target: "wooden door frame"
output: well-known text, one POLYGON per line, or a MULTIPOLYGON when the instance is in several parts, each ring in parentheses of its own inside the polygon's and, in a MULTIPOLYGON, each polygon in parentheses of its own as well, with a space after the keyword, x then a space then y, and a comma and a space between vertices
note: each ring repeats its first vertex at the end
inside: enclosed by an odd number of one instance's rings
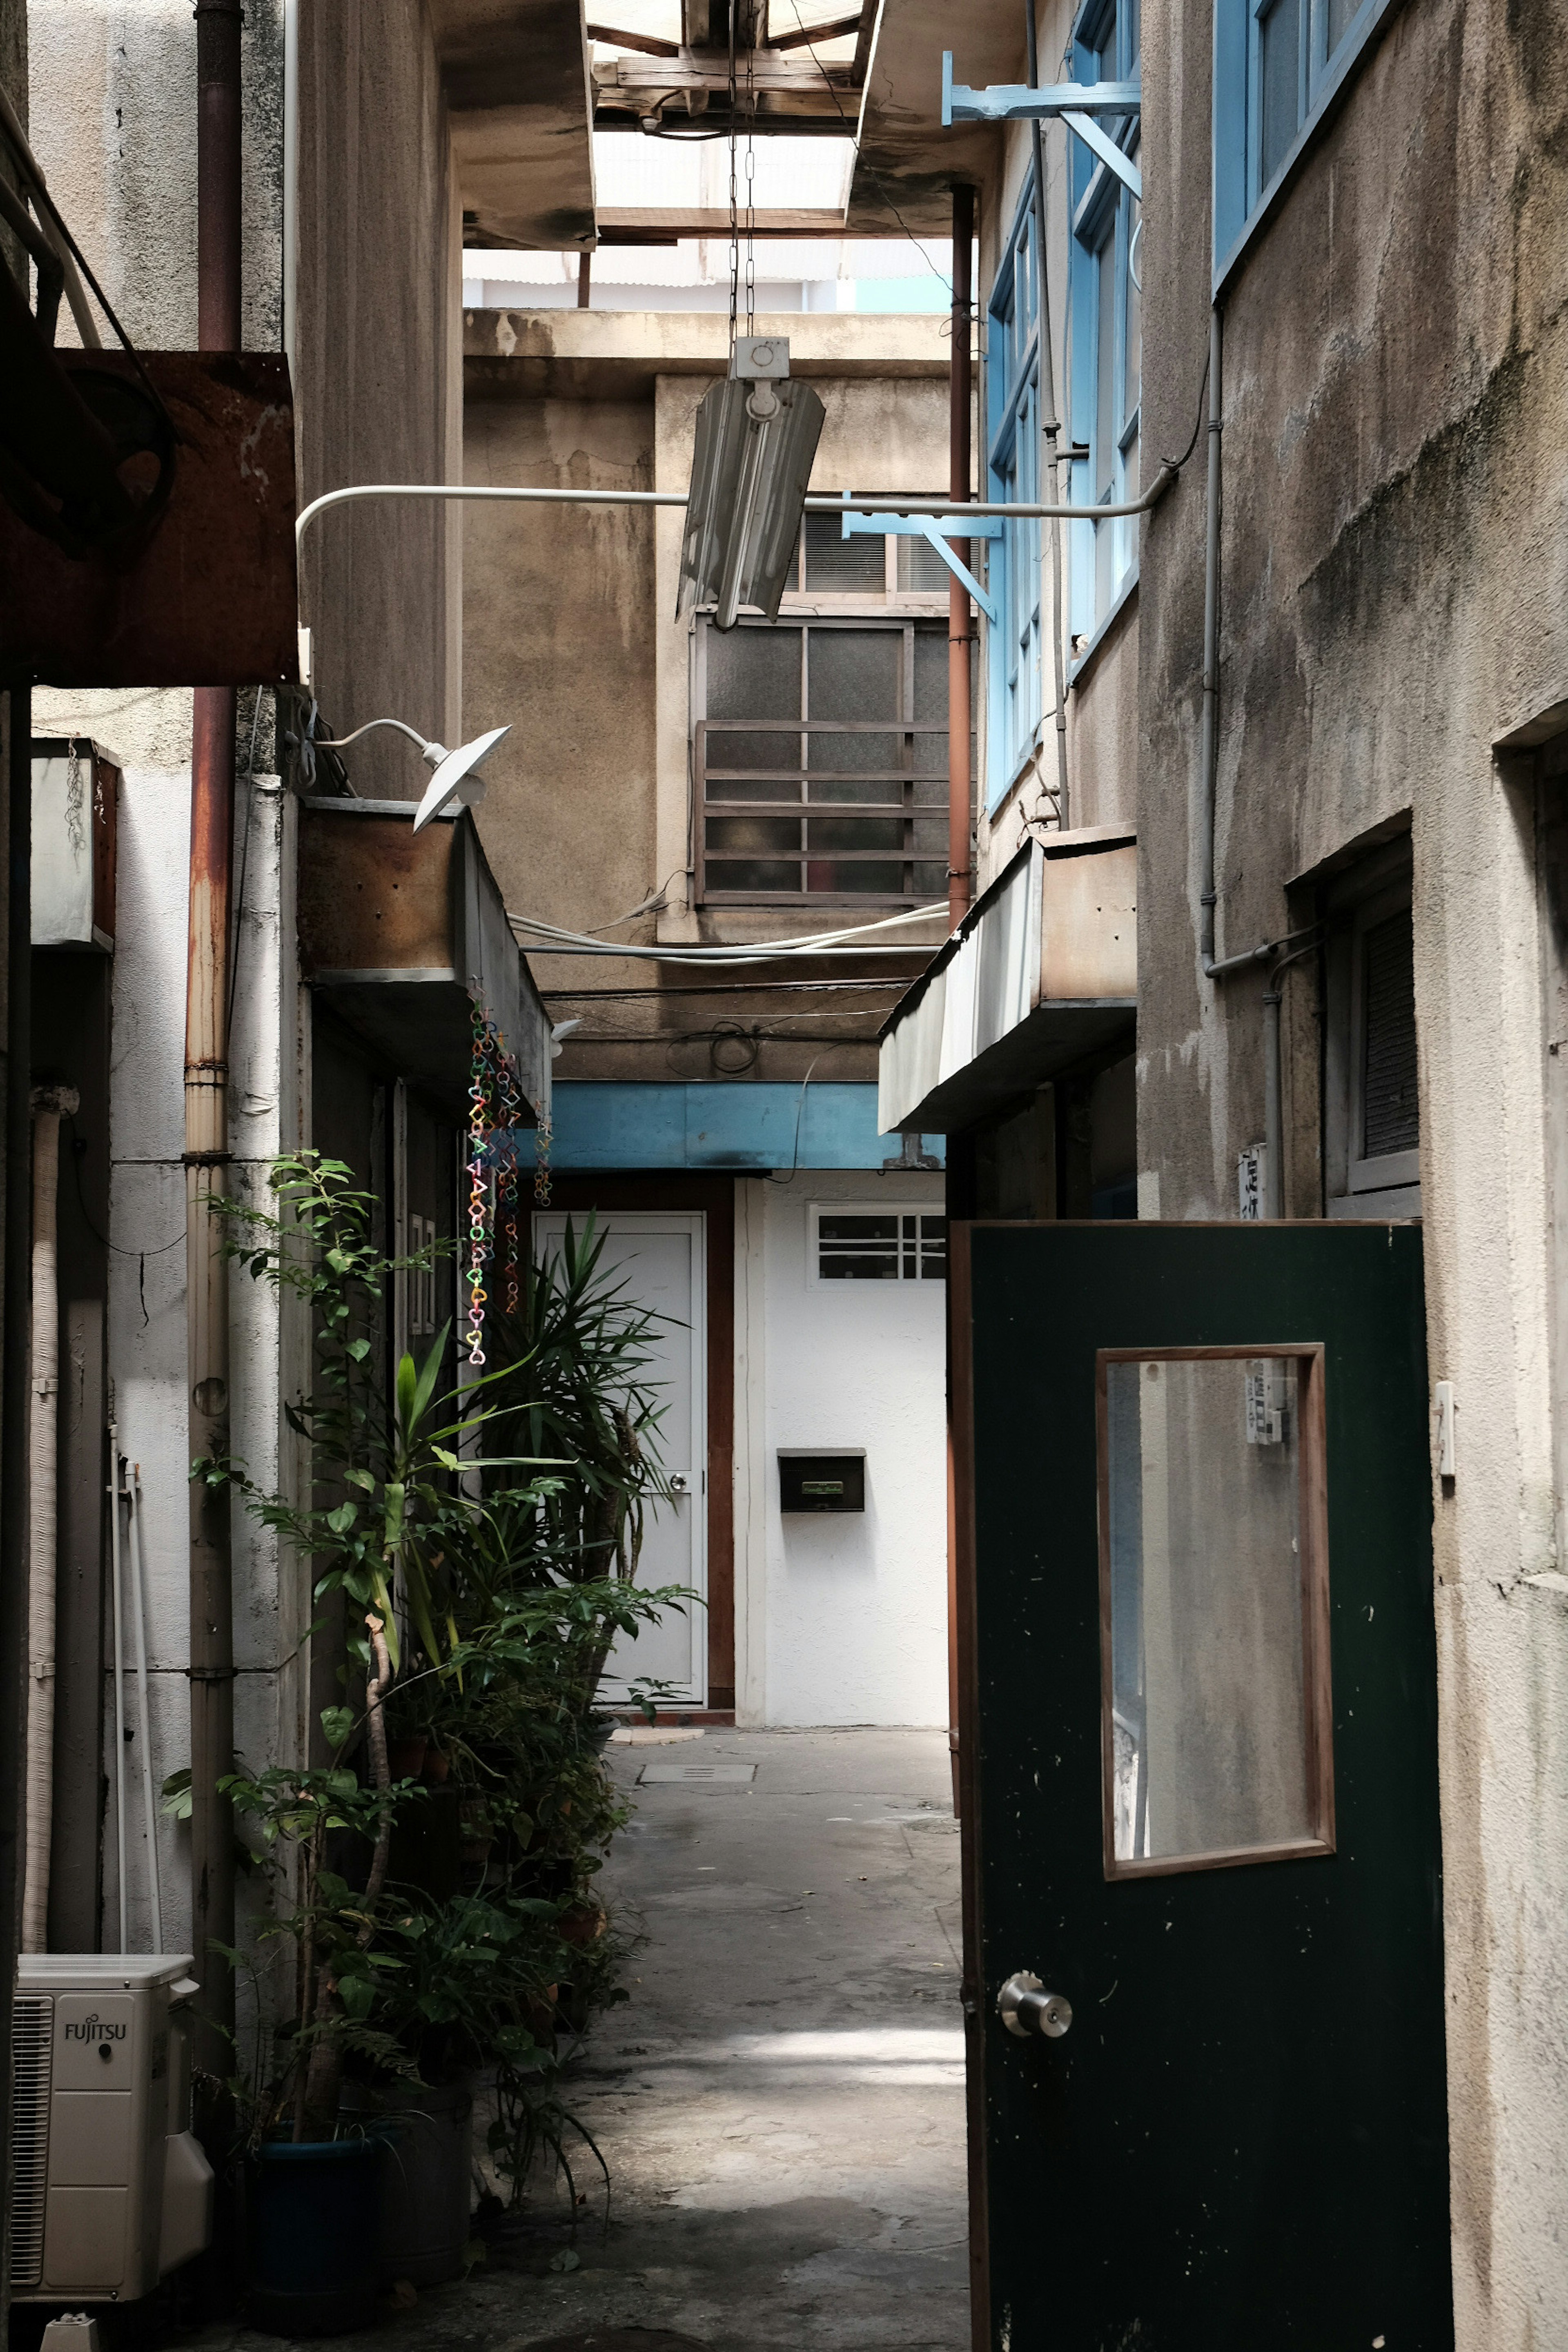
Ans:
MULTIPOLYGON (((707 1709, 674 1709, 676 1713, 732 1717, 735 1703, 734 1551, 734 1178, 728 1174, 615 1172, 561 1174, 552 1178, 550 1213, 704 1213, 706 1219, 708 1698, 707 1709)), ((532 1249, 532 1205, 527 1241, 532 1249)))

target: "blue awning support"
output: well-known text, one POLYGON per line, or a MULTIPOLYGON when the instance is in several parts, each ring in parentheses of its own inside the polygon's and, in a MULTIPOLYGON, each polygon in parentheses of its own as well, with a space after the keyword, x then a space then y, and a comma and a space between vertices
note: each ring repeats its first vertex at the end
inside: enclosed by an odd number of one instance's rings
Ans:
POLYGON ((1067 83, 1034 88, 1024 85, 998 85, 978 89, 953 83, 952 52, 943 52, 942 127, 958 122, 994 122, 1012 120, 1058 119, 1142 201, 1142 173, 1118 142, 1095 118, 1104 116, 1123 120, 1141 117, 1141 82, 1067 83))
POLYGON ((968 522, 954 517, 935 518, 890 513, 860 514, 845 511, 841 534, 845 539, 857 534, 919 536, 926 540, 954 576, 963 583, 993 625, 999 624, 999 606, 957 556, 948 539, 952 538, 994 540, 1003 536, 1004 518, 982 515, 968 522))

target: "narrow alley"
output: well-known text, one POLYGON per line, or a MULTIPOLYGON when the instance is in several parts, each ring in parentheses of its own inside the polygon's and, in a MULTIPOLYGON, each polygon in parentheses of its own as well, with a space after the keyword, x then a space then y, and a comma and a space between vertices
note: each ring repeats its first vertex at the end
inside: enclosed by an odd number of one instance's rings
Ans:
MULTIPOLYGON (((968 2343, 957 1824, 952 1816, 946 1737, 940 1731, 707 1732, 700 1739, 611 1748, 617 1781, 635 1790, 636 1816, 614 1852, 606 1890, 616 1927, 645 1937, 628 1967, 629 2004, 609 2013, 573 2080, 570 2103, 604 2153, 612 2180, 609 2227, 591 2159, 574 2167, 588 2216, 572 2231, 564 2191, 486 2230, 487 2257, 464 2283, 436 2289, 386 2319, 386 2343, 518 2352, 592 2335, 599 2349, 629 2352, 677 2352, 671 2337, 717 2352, 889 2346, 906 2352, 957 2352, 968 2343)), ((215 2329, 202 2346, 262 2352, 275 2337, 215 2329)))

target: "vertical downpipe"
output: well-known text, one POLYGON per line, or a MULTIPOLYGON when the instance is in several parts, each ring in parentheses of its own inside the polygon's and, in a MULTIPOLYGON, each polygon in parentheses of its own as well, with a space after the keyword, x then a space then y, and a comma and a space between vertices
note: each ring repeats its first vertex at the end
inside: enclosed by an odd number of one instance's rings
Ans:
MULTIPOLYGON (((235 784, 236 693, 231 687, 195 692, 184 1094, 187 1221, 187 1335, 190 1450, 193 1458, 227 1452, 229 1438, 228 1278, 209 1203, 223 1192, 227 1158, 227 970, 235 784)), ((197 2063, 221 2078, 227 2074, 234 2011, 233 1976, 211 1948, 234 1943, 235 1889, 231 1806, 216 1784, 232 1769, 234 1674, 231 1509, 226 1489, 192 1483, 189 1524, 192 1822, 192 1937, 201 1985, 197 2063)), ((203 352, 237 351, 240 343, 241 0, 197 0, 198 343, 203 352)))
POLYGON ((47 1952, 52 1837, 58 1586, 58 1444, 59 1375, 58 1231, 58 1212, 60 1120, 79 1107, 75 1088, 46 1087, 33 1090, 31 1301, 31 1370, 29 1405, 28 1652, 26 1784, 26 1833, 21 1949, 28 1953, 47 1952))
MULTIPOLYGON (((971 904, 971 602, 968 589, 957 578, 949 576, 949 929, 956 929, 971 904)), ((955 502, 971 500, 972 323, 972 246, 974 220, 974 195, 972 186, 954 184, 952 191, 952 294, 950 368, 950 497, 955 502)), ((953 542, 960 562, 972 567, 972 541, 953 542)))
POLYGON ((1217 302, 1211 310, 1208 378, 1207 444, 1200 800, 1198 828, 1200 849, 1199 933, 1200 961, 1206 975, 1215 960, 1216 886, 1215 833, 1218 746, 1219 565, 1222 495, 1221 446, 1222 427, 1222 315, 1217 302))

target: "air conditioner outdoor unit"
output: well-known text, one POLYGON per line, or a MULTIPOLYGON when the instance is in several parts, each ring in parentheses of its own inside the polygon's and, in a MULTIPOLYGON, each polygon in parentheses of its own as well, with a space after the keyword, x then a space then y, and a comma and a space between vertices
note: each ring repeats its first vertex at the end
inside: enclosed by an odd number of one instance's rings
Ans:
POLYGON ((212 2226, 213 2172, 189 2127, 191 2075, 189 2000, 197 1989, 189 1955, 21 1955, 14 2004, 13 2204, 11 2221, 11 2292, 19 2300, 131 2301, 150 2292, 164 2274, 208 2246, 212 2226))

